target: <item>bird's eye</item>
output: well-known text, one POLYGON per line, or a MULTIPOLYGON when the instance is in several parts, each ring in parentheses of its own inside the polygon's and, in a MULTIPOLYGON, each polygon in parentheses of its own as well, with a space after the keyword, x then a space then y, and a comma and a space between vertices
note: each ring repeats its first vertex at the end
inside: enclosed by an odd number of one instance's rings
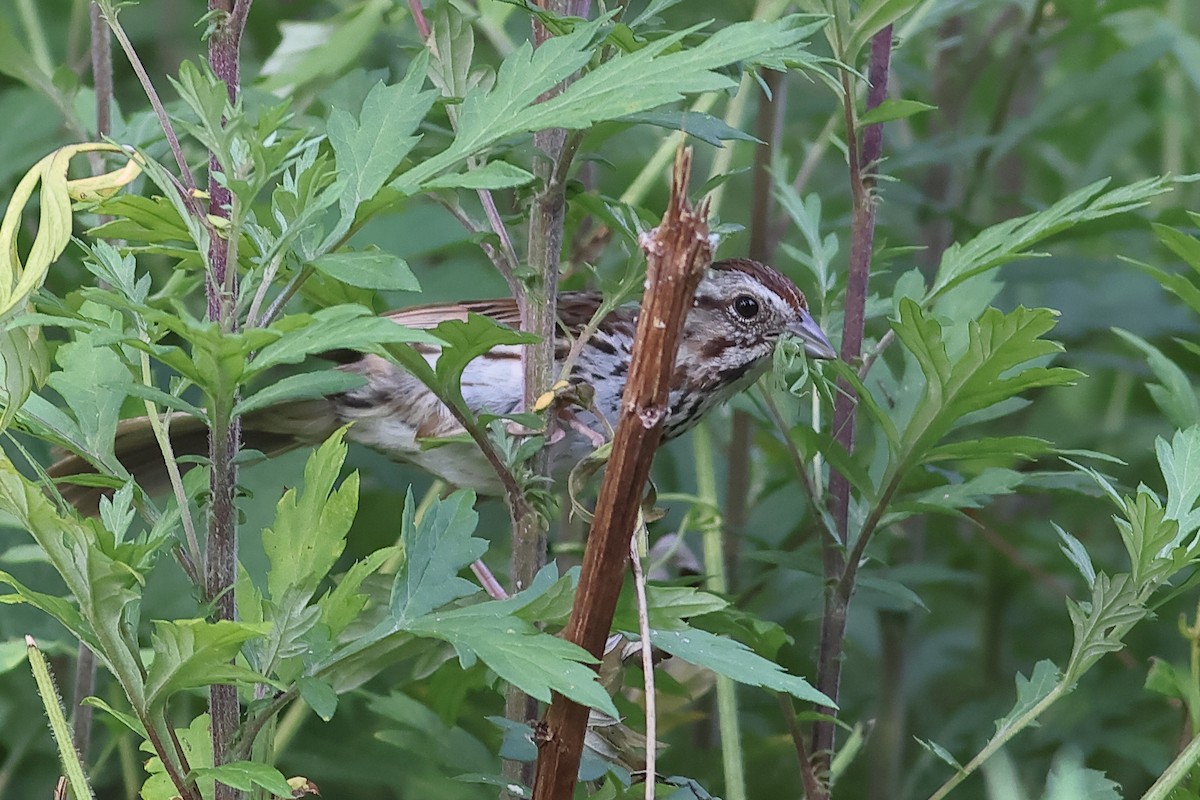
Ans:
POLYGON ((733 302, 733 310, 741 317, 748 320, 754 318, 759 314, 760 308, 758 301, 754 298, 748 295, 738 295, 733 302))

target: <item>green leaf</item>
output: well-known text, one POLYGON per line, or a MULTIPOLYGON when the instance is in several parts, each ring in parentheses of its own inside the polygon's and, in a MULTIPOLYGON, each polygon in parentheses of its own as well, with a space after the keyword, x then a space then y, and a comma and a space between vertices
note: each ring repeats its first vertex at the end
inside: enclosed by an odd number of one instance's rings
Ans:
POLYGON ((1061 351, 1059 344, 1040 338, 1055 325, 1055 312, 1045 309, 1027 309, 1019 307, 1007 315, 991 308, 977 321, 969 324, 967 348, 958 359, 952 361, 943 337, 942 326, 930 316, 926 316, 914 300, 906 299, 900 303, 900 319, 892 324, 898 337, 915 357, 926 381, 925 390, 902 436, 903 456, 893 464, 891 474, 903 474, 910 461, 922 461, 939 440, 967 415, 987 409, 1028 389, 1069 384, 1082 375, 1077 371, 1059 367, 1027 367, 1023 365, 1061 351))
POLYGON ((202 767, 194 769, 196 777, 217 781, 239 791, 250 792, 259 786, 274 796, 282 798, 289 798, 293 796, 293 790, 283 775, 273 767, 262 763, 246 761, 238 761, 225 764, 218 767, 202 767))
POLYGON ((611 699, 597 680, 597 672, 585 665, 596 662, 592 656, 574 644, 539 631, 526 621, 507 614, 494 603, 484 603, 474 606, 430 614, 412 621, 407 629, 415 635, 442 639, 453 646, 464 668, 471 666, 477 657, 502 678, 541 702, 550 702, 552 692, 557 692, 581 704, 597 709, 614 717, 619 715, 611 699))
POLYGON ((1173 543, 1180 544, 1200 528, 1200 509, 1195 507, 1200 499, 1200 424, 1184 430, 1176 432, 1170 443, 1161 438, 1156 439, 1156 453, 1167 487, 1167 503, 1165 517, 1178 523, 1178 531, 1173 543))
POLYGON ((335 155, 342 190, 339 222, 326 238, 327 247, 336 242, 350 229, 359 206, 376 194, 420 139, 413 134, 437 97, 437 91, 423 89, 428 67, 428 51, 422 48, 410 64, 405 77, 400 83, 390 86, 378 83, 369 91, 357 120, 346 110, 337 107, 331 110, 327 126, 329 140, 335 155))
POLYGON ((868 0, 859 6, 853 18, 851 31, 844 52, 837 53, 838 57, 850 63, 855 63, 859 52, 873 36, 918 5, 919 0, 868 0))
POLYGON ((1122 800, 1121 787, 1116 783, 1108 779, 1103 772, 1085 767, 1078 753, 1068 749, 1056 758, 1047 780, 1046 788, 1041 800, 1122 800))
POLYGON ((449 189, 454 188, 495 190, 519 187, 531 182, 536 178, 533 174, 521 168, 503 161, 489 161, 484 166, 461 173, 448 174, 433 179, 424 184, 427 189, 449 189))
POLYGON ((1011 436, 987 437, 943 444, 931 449, 924 459, 925 463, 949 460, 959 461, 977 459, 987 460, 1000 458, 1031 459, 1053 451, 1052 445, 1046 440, 1030 436, 1015 435, 1011 436))
POLYGON ((385 318, 372 315, 369 310, 360 306, 346 304, 322 309, 312 314, 297 314, 284 316, 268 329, 281 337, 262 349, 247 368, 247 379, 254 377, 270 367, 301 362, 307 356, 342 349, 372 352, 389 343, 412 342, 439 344, 439 340, 428 332, 412 329, 385 318))
POLYGON ((962 766, 947 749, 931 740, 924 740, 914 736, 915 741, 923 748, 932 754, 944 763, 952 767, 955 771, 960 773, 965 770, 962 766))
POLYGON ((1013 708, 1006 715, 995 722, 997 736, 1001 735, 1027 713, 1049 696, 1059 684, 1062 677, 1056 665, 1047 659, 1036 663, 1029 678, 1018 672, 1015 678, 1017 698, 1013 708))
POLYGON ((800 700, 830 707, 837 707, 828 697, 814 688, 803 678, 788 674, 777 664, 761 657, 739 642, 698 629, 693 628, 679 631, 651 630, 651 640, 653 645, 686 662, 709 669, 745 685, 758 686, 787 693, 800 700))
POLYGON ((1125 498, 1123 502, 1125 517, 1115 520, 1130 559, 1133 584, 1139 588, 1162 580, 1172 569, 1174 562, 1170 552, 1183 539, 1177 522, 1167 517, 1157 498, 1146 487, 1140 487, 1135 499, 1125 498))
POLYGON ((1071 686, 1105 654, 1123 649, 1123 637, 1140 621, 1146 617, 1147 611, 1129 574, 1119 574, 1111 577, 1104 573, 1099 573, 1093 586, 1090 603, 1086 607, 1070 599, 1066 600, 1074 635, 1073 649, 1062 679, 1064 686, 1071 686))
POLYGON ((129 370, 117 354, 107 347, 97 346, 92 335, 82 333, 75 341, 62 345, 55 355, 61 368, 50 376, 48 383, 61 394, 74 414, 90 452, 106 453, 111 451, 122 404, 125 396, 124 387, 132 382, 129 370))
POLYGON ((254 648, 258 670, 269 674, 281 659, 303 654, 308 648, 301 638, 318 622, 320 610, 310 606, 313 596, 345 549, 347 535, 358 508, 358 473, 351 473, 338 489, 333 488, 345 459, 347 448, 343 441, 345 429, 340 429, 314 451, 305 467, 303 493, 290 488, 277 505, 275 520, 262 534, 263 547, 270 564, 267 574, 267 601, 263 605, 263 619, 273 624, 266 638, 254 648))
MULTIPOLYGON (((186 728, 175 728, 175 738, 182 749, 181 756, 185 758, 195 772, 213 766, 211 733, 208 714, 197 716, 186 728)), ((152 755, 145 763, 145 770, 149 775, 140 792, 141 800, 172 800, 179 797, 179 792, 149 741, 143 741, 140 749, 152 755)), ((200 777, 197 787, 202 798, 212 798, 214 790, 212 778, 200 777)))
POLYGON ((1119 328, 1112 328, 1119 336, 1142 351, 1151 369, 1159 380, 1158 384, 1148 383, 1147 388, 1156 404, 1161 409, 1173 426, 1181 429, 1200 423, 1200 397, 1185 372, 1156 347, 1140 337, 1119 328))
POLYGON ((153 620, 152 647, 155 655, 146 677, 147 708, 160 709, 175 692, 225 682, 246 681, 263 682, 264 678, 255 672, 232 662, 246 641, 269 633, 271 625, 265 624, 248 624, 225 620, 210 622, 201 619, 153 620))
POLYGON ((364 51, 379 34, 385 15, 392 7, 392 0, 363 0, 349 6, 347 10, 324 22, 279 20, 278 24, 282 37, 279 45, 261 69, 265 78, 260 87, 266 91, 288 90, 291 95, 296 87, 300 87, 319 79, 337 77, 361 60, 364 51))
POLYGON ((695 47, 684 49, 678 45, 703 25, 667 35, 632 53, 619 54, 582 75, 559 94, 539 103, 538 98, 566 77, 584 68, 591 60, 596 38, 607 19, 603 17, 576 26, 570 33, 552 37, 535 49, 526 41, 501 63, 491 91, 468 93, 458 111, 458 132, 450 147, 401 174, 389 185, 403 194, 413 195, 431 178, 498 141, 515 134, 553 127, 585 129, 600 121, 616 119, 676 101, 690 94, 734 88, 737 80, 716 71, 733 63, 782 65, 786 59, 815 66, 817 59, 804 51, 803 42, 825 23, 807 18, 789 18, 774 22, 741 22, 723 27, 695 47))
POLYGON ((368 289, 402 291, 420 291, 419 283, 404 259, 372 247, 359 252, 343 251, 320 256, 311 263, 317 270, 337 280, 350 285, 368 289))
POLYGON ((983 507, 986 502, 994 497, 1013 493, 1026 477, 1022 472, 1004 468, 988 468, 979 474, 958 483, 946 483, 910 496, 906 496, 896 501, 896 510, 950 513, 963 509, 975 509, 983 507))
POLYGON ((715 147, 722 146, 723 141, 745 141, 762 143, 757 137, 731 126, 722 119, 709 114, 691 110, 667 109, 660 109, 630 114, 616 121, 637 124, 648 124, 673 130, 678 130, 715 147))
POLYGON ((322 398, 348 391, 363 386, 367 380, 361 375, 327 369, 320 371, 299 374, 280 379, 237 403, 234 410, 234 415, 245 415, 257 410, 297 400, 322 398))
POLYGON ((868 126, 905 118, 931 110, 935 110, 937 106, 914 100, 889 98, 860 116, 856 122, 860 129, 868 126))
POLYGON ((332 719, 338 704, 338 697, 336 692, 329 683, 315 678, 307 677, 301 677, 297 683, 301 697, 318 716, 325 721, 332 719))
POLYGON ((146 739, 147 735, 144 726, 133 714, 117 710, 100 698, 94 696, 90 696, 82 699, 81 704, 101 710, 108 714, 142 739, 146 739))
POLYGON ((926 298, 927 303, 969 278, 1017 259, 1040 255, 1029 252, 1030 248, 1042 241, 1073 226, 1143 207, 1153 198, 1170 190, 1167 179, 1153 178, 1101 193, 1108 180, 1100 180, 1063 198, 1047 209, 988 227, 967 243, 951 245, 943 254, 933 286, 926 298))
POLYGON ((1074 564, 1086 581, 1089 589, 1093 587, 1096 579, 1096 572, 1090 557, 1082 543, 1075 537, 1056 524, 1053 524, 1060 538, 1060 548, 1070 561, 1074 564))
POLYGON ((398 572, 392 590, 390 606, 395 629, 408 629, 410 622, 454 600, 476 593, 479 586, 457 576, 460 571, 482 555, 487 549, 486 541, 472 536, 479 517, 474 510, 475 494, 468 491, 457 491, 444 500, 435 501, 428 509, 419 524, 415 524, 413 517, 415 506, 410 487, 407 493, 401 523, 401 536, 405 553, 405 567, 398 572))
POLYGON ((0 509, 8 514, 36 541, 78 605, 78 610, 69 602, 25 588, 5 573, 0 573, 0 581, 14 587, 23 599, 51 613, 96 653, 116 676, 131 704, 140 709, 144 701, 143 666, 136 645, 127 638, 128 624, 136 618, 136 605, 141 593, 133 589, 143 580, 144 560, 150 554, 145 547, 136 545, 117 546, 100 541, 96 522, 60 516, 56 507, 38 485, 21 476, 9 459, 0 453, 0 509))

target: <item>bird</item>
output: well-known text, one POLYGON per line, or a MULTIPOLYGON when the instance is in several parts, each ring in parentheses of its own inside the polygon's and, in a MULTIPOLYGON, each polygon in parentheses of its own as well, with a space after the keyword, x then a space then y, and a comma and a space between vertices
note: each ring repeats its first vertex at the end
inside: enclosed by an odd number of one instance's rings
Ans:
MULTIPOLYGON (((833 359, 838 356, 795 283, 773 267, 746 257, 713 262, 699 283, 680 338, 663 425, 663 441, 682 435, 713 409, 751 385, 769 369, 777 343, 788 336, 798 339, 810 359, 833 359)), ((422 441, 462 435, 462 426, 445 405, 417 378, 386 358, 370 353, 338 351, 328 354, 338 369, 364 378, 362 386, 320 398, 285 402, 247 414, 241 422, 244 445, 270 457, 304 445, 318 444, 348 423, 346 438, 378 451, 393 460, 411 463, 457 487, 473 489, 480 495, 499 495, 504 491, 497 475, 474 442, 454 441, 435 447, 422 447, 422 441)), ((549 439, 551 473, 560 476, 595 449, 617 420, 640 309, 636 303, 617 307, 599 320, 570 367, 569 384, 590 386, 588 407, 569 410, 570 423, 549 439)), ((524 393, 521 345, 500 345, 472 361, 461 374, 461 394, 472 412, 506 416, 522 409, 524 393)), ((153 495, 170 486, 160 450, 147 417, 121 421, 113 444, 117 458, 142 489, 153 495)), ((423 330, 474 313, 516 328, 521 318, 514 298, 414 306, 384 315, 398 324, 423 330)), ((558 298, 559 333, 554 344, 557 366, 562 367, 576 339, 585 332, 604 299, 598 291, 561 292, 558 298)), ((207 454, 207 428, 201 419, 184 417, 171 420, 170 437, 175 457, 207 454)), ((61 489, 64 498, 86 513, 95 513, 103 489, 66 482, 61 489)), ((96 472, 96 468, 80 455, 67 455, 49 468, 50 477, 61 478, 96 472)), ((431 365, 441 352, 435 345, 414 345, 431 365)))

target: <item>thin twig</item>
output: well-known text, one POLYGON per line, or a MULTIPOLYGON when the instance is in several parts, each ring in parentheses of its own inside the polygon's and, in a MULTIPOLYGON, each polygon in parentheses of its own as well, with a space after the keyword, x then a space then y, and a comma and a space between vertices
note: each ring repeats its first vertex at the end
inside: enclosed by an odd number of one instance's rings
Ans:
MULTIPOLYGON (((630 538, 629 555, 634 578, 641 645, 641 661, 642 665, 646 722, 645 727, 646 749, 645 774, 645 800, 654 800, 656 783, 656 759, 657 725, 656 696, 652 647, 645 576, 644 577, 638 545, 639 533, 630 538)), ((640 527, 641 532, 645 530, 644 522, 640 527)))
POLYGON ((100 3, 105 19, 129 61, 158 119, 173 155, 180 171, 180 176, 189 194, 192 198, 197 189, 197 185, 185 158, 180 142, 163 104, 141 60, 118 20, 110 0, 103 0, 100 3))
POLYGON ((776 697, 783 713, 796 754, 800 773, 802 777, 806 798, 814 798, 820 795, 821 789, 821 781, 813 770, 812 764, 805 742, 805 736, 796 714, 792 699, 782 692, 777 692, 776 697))

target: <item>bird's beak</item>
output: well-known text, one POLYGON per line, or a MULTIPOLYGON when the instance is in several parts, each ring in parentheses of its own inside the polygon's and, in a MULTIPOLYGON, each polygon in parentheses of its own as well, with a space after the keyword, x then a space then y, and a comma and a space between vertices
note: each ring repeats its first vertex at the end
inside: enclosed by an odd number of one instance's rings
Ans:
POLYGON ((807 356, 818 359, 837 359, 837 354, 823 330, 806 310, 801 310, 798 318, 788 325, 788 333, 802 341, 807 356))

